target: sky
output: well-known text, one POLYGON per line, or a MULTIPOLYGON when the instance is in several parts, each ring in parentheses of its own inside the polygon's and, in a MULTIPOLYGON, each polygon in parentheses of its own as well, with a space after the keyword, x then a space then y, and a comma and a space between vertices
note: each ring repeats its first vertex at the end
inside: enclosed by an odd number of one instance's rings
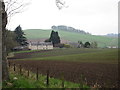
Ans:
POLYGON ((52 25, 64 25, 73 27, 77 29, 83 30, 90 33, 94 35, 104 35, 110 33, 118 33, 118 3, 120 0, 63 0, 61 1, 65 1, 65 6, 67 7, 64 7, 60 10, 58 9, 56 5, 55 0, 27 0, 29 1, 29 5, 26 6, 23 10, 23 12, 16 14, 15 15, 11 17, 10 21, 7 26, 7 28, 10 30, 14 30, 20 24, 23 30, 28 29, 50 29, 52 25))

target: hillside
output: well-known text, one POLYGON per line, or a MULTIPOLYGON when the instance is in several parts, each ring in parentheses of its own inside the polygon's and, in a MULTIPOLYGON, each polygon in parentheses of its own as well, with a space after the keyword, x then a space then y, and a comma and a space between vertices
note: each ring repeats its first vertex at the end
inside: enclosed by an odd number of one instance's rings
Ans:
MULTIPOLYGON (((98 43, 98 47, 114 46, 118 46, 118 39, 116 38, 109 37, 99 36, 86 34, 82 34, 74 32, 71 32, 59 30, 58 32, 60 37, 61 37, 62 40, 65 40, 69 42, 76 42, 77 44, 78 40, 79 40, 83 42, 83 43, 87 41, 94 42, 92 41, 96 41, 98 43)), ((25 33, 27 38, 29 39, 27 40, 31 40, 32 39, 33 40, 46 39, 50 37, 51 31, 51 30, 36 29, 27 29, 29 30, 24 30, 24 34, 25 33)))
POLYGON ((61 30, 71 32, 76 32, 82 34, 91 34, 89 32, 85 32, 84 30, 77 29, 73 27, 62 25, 57 26, 53 25, 51 28, 51 29, 56 30, 61 30))

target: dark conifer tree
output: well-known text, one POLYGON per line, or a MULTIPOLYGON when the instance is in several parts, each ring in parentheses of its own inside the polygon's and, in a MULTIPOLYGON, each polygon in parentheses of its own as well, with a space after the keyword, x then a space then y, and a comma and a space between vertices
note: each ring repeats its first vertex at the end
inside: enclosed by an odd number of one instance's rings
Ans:
POLYGON ((59 33, 52 30, 49 41, 50 41, 54 44, 53 45, 61 43, 60 42, 60 38, 58 34, 59 33))
POLYGON ((27 38, 23 35, 25 35, 23 31, 22 30, 21 26, 20 25, 15 29, 14 33, 15 31, 16 36, 16 40, 20 45, 25 46, 29 43, 27 43, 27 38))

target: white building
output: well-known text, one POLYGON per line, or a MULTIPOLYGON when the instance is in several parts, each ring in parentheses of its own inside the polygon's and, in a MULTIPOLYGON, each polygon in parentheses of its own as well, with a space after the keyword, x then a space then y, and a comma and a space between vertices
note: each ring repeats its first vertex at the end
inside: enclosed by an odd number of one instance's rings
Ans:
POLYGON ((107 46, 107 48, 119 48, 116 46, 107 46))
POLYGON ((53 49, 53 45, 52 42, 30 42, 28 46, 29 49, 34 50, 42 50, 49 49, 53 49))

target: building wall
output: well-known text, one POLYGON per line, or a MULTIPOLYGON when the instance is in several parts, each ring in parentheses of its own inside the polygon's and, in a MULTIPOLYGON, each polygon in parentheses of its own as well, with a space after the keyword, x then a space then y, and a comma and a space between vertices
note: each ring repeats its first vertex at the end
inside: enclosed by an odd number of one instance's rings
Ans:
POLYGON ((35 46, 29 46, 29 49, 33 50, 37 50, 37 47, 35 46))
POLYGON ((29 45, 29 49, 34 50, 42 50, 49 49, 53 49, 53 45, 38 45, 40 46, 33 45, 35 46, 31 45, 33 46, 29 45))
POLYGON ((37 49, 43 49, 43 45, 41 45, 37 47, 39 48, 37 49))
POLYGON ((47 49, 53 49, 53 45, 49 45, 48 44, 47 49))

